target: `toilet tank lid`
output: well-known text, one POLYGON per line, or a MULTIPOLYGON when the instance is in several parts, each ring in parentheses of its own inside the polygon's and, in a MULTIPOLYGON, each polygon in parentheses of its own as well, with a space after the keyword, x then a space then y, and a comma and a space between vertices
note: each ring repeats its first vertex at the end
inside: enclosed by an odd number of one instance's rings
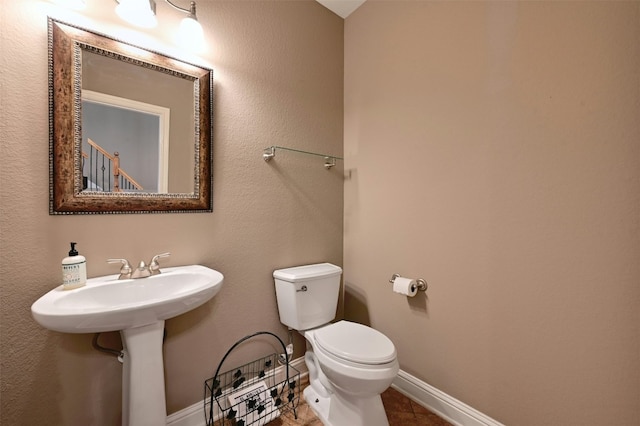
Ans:
POLYGON ((275 278, 289 282, 295 282, 318 278, 322 278, 341 274, 342 270, 339 266, 334 265, 330 263, 321 263, 317 264, 305 265, 300 266, 276 270, 272 273, 275 278))

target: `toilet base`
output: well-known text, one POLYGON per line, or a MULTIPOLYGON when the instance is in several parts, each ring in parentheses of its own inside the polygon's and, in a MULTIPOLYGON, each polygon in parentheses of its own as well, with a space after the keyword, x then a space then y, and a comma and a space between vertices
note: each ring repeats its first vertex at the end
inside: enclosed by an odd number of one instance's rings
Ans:
POLYGON ((303 395, 307 403, 314 413, 321 421, 325 426, 337 426, 330 423, 328 419, 330 402, 330 397, 326 397, 320 396, 310 385, 303 390, 303 395))
POLYGON ((310 385, 303 392, 304 397, 308 404, 324 426, 389 426, 380 395, 353 401, 346 401, 334 393, 327 397, 320 396, 310 385))

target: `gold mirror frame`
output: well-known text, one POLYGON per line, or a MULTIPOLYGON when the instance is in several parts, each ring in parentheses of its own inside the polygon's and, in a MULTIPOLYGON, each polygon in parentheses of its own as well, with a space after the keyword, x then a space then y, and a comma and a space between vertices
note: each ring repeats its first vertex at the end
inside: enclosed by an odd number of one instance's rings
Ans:
POLYGON ((213 71, 151 51, 84 29, 49 18, 48 23, 49 103, 50 141, 50 214, 158 213, 167 212, 212 212, 212 155, 213 71), (195 150, 194 193, 147 193, 82 191, 81 149, 82 142, 81 79, 81 49, 108 56, 112 58, 192 80, 194 84, 195 150))

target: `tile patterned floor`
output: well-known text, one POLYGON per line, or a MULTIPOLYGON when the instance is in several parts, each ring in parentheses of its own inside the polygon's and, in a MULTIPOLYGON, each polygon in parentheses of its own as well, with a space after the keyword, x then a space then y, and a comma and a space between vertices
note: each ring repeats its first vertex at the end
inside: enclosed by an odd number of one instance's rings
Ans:
MULTIPOLYGON (((421 406, 394 389, 389 388, 381 395, 390 426, 452 426, 451 424, 425 408, 421 406)), ((311 409, 306 403, 301 394, 300 403, 297 409, 297 419, 295 419, 292 412, 288 412, 277 419, 267 424, 267 426, 322 426, 321 421, 316 417, 311 409)))
POLYGON ((452 426, 452 425, 432 412, 413 401, 393 388, 389 388, 381 395, 390 426, 452 426))

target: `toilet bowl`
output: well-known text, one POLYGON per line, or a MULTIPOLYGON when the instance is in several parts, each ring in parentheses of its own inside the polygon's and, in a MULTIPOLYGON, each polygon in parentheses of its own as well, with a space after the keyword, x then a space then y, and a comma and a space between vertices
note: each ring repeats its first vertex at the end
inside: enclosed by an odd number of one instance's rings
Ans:
POLYGON ((319 367, 318 378, 315 382, 310 372, 310 390, 305 390, 305 398, 316 414, 326 426, 385 426, 389 424, 379 395, 389 387, 399 370, 395 347, 387 337, 373 329, 360 324, 344 321, 302 332, 313 350, 306 353, 305 360, 308 366, 312 361, 314 369, 319 367))
POLYGON ((306 401, 325 426, 389 426, 380 395, 392 382, 399 370, 395 346, 384 334, 364 325, 348 321, 330 322, 335 315, 337 304, 341 271, 339 267, 325 263, 284 269, 274 271, 280 319, 282 323, 302 333, 307 341, 309 350, 304 354, 309 373, 310 385, 303 391, 306 401))

